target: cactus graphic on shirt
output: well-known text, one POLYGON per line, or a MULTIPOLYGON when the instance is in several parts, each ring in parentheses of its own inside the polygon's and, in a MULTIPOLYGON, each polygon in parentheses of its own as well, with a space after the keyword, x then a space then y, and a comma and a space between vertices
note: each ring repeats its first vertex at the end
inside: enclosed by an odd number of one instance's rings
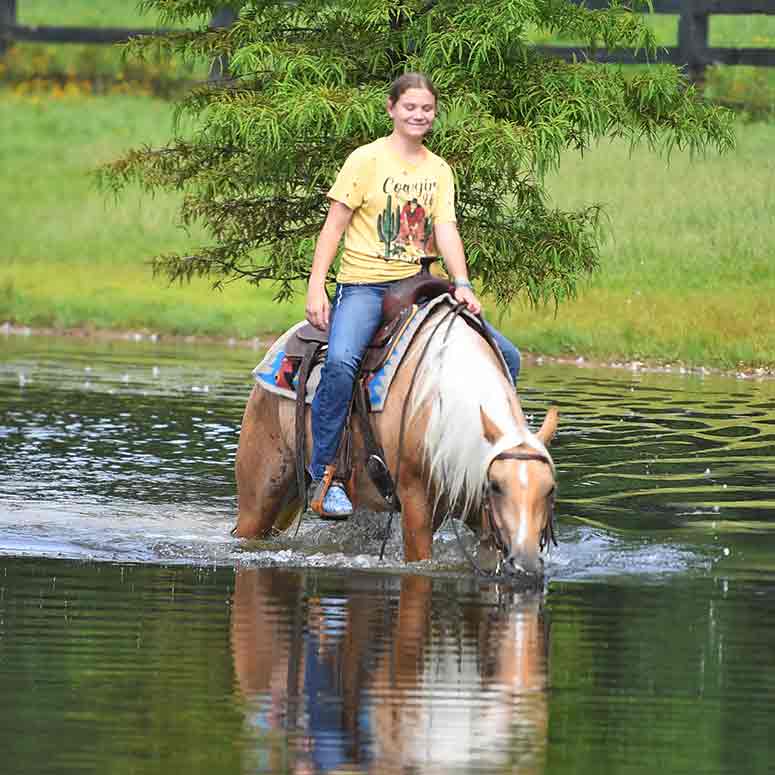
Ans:
POLYGON ((423 247, 426 255, 435 252, 435 244, 433 240, 433 217, 429 217, 425 219, 423 239, 423 247))
POLYGON ((400 209, 398 205, 393 212, 391 195, 388 194, 385 208, 382 213, 377 215, 377 229, 380 240, 385 244, 385 258, 389 259, 391 255, 391 245, 395 240, 398 235, 400 227, 400 209))

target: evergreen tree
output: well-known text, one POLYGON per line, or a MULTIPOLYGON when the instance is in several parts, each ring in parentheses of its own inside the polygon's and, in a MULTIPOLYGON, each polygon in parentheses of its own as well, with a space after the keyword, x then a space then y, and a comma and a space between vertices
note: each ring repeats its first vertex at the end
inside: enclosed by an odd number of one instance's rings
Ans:
POLYGON ((546 172, 556 169, 568 148, 582 152, 603 137, 621 137, 633 143, 643 141, 668 153, 674 147, 701 151, 712 145, 721 151, 732 146, 731 115, 702 99, 674 66, 652 66, 629 72, 618 66, 557 60, 538 53, 529 41, 538 31, 585 42, 591 47, 656 49, 653 34, 632 7, 613 0, 607 10, 597 11, 562 0, 230 0, 238 19, 227 29, 209 29, 206 23, 224 0, 143 0, 142 6, 160 11, 165 22, 183 22, 197 28, 128 43, 130 55, 144 55, 157 48, 192 60, 229 61, 229 77, 191 91, 178 102, 176 115, 194 119, 194 133, 173 139, 165 149, 138 149, 100 170, 103 183, 117 190, 135 179, 150 189, 171 188, 183 191, 182 222, 202 221, 213 241, 193 254, 157 256, 154 268, 177 280, 206 275, 216 282, 241 277, 256 283, 274 281, 280 298, 287 298, 308 275, 315 238, 327 212, 326 192, 347 155, 358 146, 389 133, 390 124, 384 108, 388 84, 406 69, 427 72, 441 90, 440 114, 427 145, 450 163, 456 174, 458 220, 472 275, 503 306, 524 292, 534 303, 573 296, 578 280, 598 265, 598 206, 571 211, 552 208, 543 185, 546 172))

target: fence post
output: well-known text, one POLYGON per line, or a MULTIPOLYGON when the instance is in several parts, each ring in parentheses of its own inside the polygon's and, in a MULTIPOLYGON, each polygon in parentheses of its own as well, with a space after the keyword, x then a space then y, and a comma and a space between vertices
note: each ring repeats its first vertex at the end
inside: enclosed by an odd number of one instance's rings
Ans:
POLYGON ((700 86, 704 83, 704 72, 708 62, 707 54, 708 40, 709 16, 707 11, 697 11, 695 0, 681 0, 681 12, 678 33, 678 44, 681 62, 687 66, 689 78, 700 86))
MULTIPOLYGON (((0 25, 15 26, 17 22, 17 0, 0 0, 0 25)), ((0 57, 2 57, 10 44, 10 38, 0 33, 0 57)))
MULTIPOLYGON (((229 27, 236 19, 236 12, 229 8, 222 8, 214 12, 210 25, 211 28, 222 28, 229 27)), ((209 81, 217 81, 225 79, 228 75, 228 57, 224 56, 220 56, 211 63, 209 74, 209 81)))

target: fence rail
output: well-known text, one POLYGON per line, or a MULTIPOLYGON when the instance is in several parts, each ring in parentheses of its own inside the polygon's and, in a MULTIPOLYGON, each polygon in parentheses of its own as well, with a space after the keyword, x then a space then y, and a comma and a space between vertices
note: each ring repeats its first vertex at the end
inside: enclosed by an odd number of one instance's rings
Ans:
MULTIPOLYGON (((694 80, 703 80, 705 67, 716 64, 767 67, 775 67, 775 49, 746 47, 709 47, 709 16, 714 15, 775 15, 775 0, 653 0, 654 13, 679 15, 678 40, 676 46, 658 47, 655 57, 649 56, 647 52, 626 49, 610 52, 603 50, 591 52, 587 49, 578 47, 546 46, 538 47, 544 52, 567 60, 584 58, 605 62, 629 64, 653 62, 664 62, 687 67, 689 76, 694 80)), ((585 6, 593 10, 608 8, 607 0, 586 0, 585 6)))
MULTIPOLYGON (((18 24, 17 11, 19 0, 0 0, 0 55, 9 44, 16 42, 104 44, 122 43, 133 37, 168 32, 172 31, 160 28, 147 29, 130 28, 65 26, 31 26, 18 24)), ((214 13, 210 26, 215 27, 229 26, 235 18, 234 11, 223 9, 214 13)))
POLYGON ((44 26, 0 25, 0 34, 7 40, 19 42, 68 43, 107 44, 124 42, 133 37, 152 34, 165 30, 152 29, 102 28, 69 26, 65 27, 44 26))
MULTIPOLYGON (((653 57, 645 52, 627 48, 610 52, 605 50, 593 51, 583 47, 548 45, 538 45, 536 49, 549 55, 568 60, 574 59, 627 64, 654 62, 666 62, 685 67, 693 80, 703 80, 705 67, 715 64, 775 67, 775 48, 726 48, 709 46, 709 16, 718 14, 741 15, 767 14, 775 15, 775 0, 653 0, 654 13, 680 15, 677 46, 659 47, 653 57)), ((26 26, 17 24, 17 0, 0 0, 0 56, 13 41, 33 42, 102 44, 123 42, 132 37, 160 32, 165 30, 80 27, 26 26)), ((234 12, 225 9, 215 13, 211 22, 212 27, 228 26, 234 19, 234 12)), ((584 4, 593 11, 608 8, 607 0, 585 0, 584 4)), ((222 70, 222 64, 213 70, 216 75, 222 70)))

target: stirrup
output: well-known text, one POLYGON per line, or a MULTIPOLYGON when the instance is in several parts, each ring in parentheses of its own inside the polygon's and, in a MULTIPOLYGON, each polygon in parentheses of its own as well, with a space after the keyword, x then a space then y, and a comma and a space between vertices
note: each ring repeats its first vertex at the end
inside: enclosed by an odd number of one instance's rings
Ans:
POLYGON ((314 488, 310 502, 310 509, 324 519, 335 520, 346 520, 353 512, 352 505, 343 483, 334 480, 334 475, 336 471, 336 466, 328 465, 325 470, 323 478, 314 484, 314 488), (328 497, 329 493, 334 496, 333 488, 338 488, 346 502, 341 504, 343 509, 335 511, 329 510, 332 505, 328 497))
POLYGON ((386 463, 378 454, 372 453, 367 460, 366 465, 367 472, 378 491, 388 504, 393 505, 394 503, 395 492, 394 483, 386 463))

